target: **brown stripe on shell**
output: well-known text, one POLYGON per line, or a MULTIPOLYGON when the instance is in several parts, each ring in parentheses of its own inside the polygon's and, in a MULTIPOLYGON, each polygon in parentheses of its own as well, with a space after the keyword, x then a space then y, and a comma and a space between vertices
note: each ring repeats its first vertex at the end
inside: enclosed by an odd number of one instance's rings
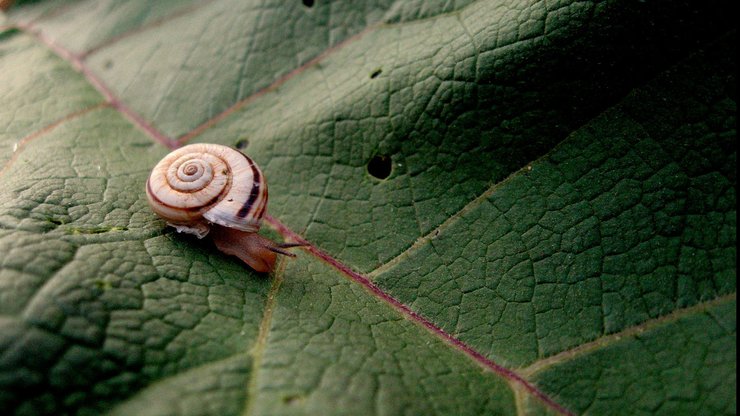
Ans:
POLYGON ((242 154, 247 160, 250 164, 253 174, 253 183, 249 198, 238 212, 237 217, 241 218, 245 218, 249 213, 252 207, 252 206, 259 196, 260 192, 261 179, 261 175, 259 170, 254 162, 247 156, 242 154))
POLYGON ((268 198, 268 192, 266 188, 264 192, 264 197, 258 206, 255 214, 255 218, 260 219, 263 217, 266 209, 268 198))

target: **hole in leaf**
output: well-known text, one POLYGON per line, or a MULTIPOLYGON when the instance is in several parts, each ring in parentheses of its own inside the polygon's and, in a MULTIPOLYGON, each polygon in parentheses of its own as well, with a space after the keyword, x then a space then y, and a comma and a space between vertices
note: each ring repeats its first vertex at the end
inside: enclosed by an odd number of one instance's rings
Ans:
POLYGON ((389 156, 381 155, 375 155, 369 162, 367 166, 367 170, 370 175, 376 178, 381 179, 385 179, 390 176, 391 171, 392 167, 392 161, 389 156))
POLYGON ((107 69, 111 69, 113 66, 113 61, 109 59, 104 62, 104 68, 107 69))
POLYGON ((291 395, 283 397, 283 402, 287 404, 295 404, 299 401, 301 400, 301 396, 297 395, 291 395))
POLYGON ((47 221, 55 225, 62 225, 66 223, 62 220, 57 218, 47 218, 47 221))
POLYGON ((370 78, 373 79, 377 78, 382 72, 382 70, 381 68, 377 68, 379 69, 375 69, 370 75, 370 78))
POLYGON ((302 0, 304 6, 311 8, 314 4, 314 0, 302 0))
POLYGON ((238 149, 240 150, 244 150, 247 147, 249 143, 248 139, 244 138, 238 140, 237 141, 234 146, 238 149))

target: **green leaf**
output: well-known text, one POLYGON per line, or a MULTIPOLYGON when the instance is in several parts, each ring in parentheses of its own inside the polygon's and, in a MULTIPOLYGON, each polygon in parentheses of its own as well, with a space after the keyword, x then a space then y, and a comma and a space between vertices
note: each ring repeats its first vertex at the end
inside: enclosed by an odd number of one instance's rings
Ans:
POLYGON ((9 414, 442 414, 736 414, 736 55, 728 53, 737 43, 729 2, 501 1, 175 2, 22 1, 0 19, 0 224, 0 409, 9 414), (296 259, 282 259, 271 276, 258 275, 208 242, 177 235, 149 210, 143 187, 152 166, 171 149, 192 141, 239 145, 262 166, 270 185, 269 217, 263 232, 276 239, 307 239, 296 259), (376 178, 372 160, 391 170, 386 178, 376 178))

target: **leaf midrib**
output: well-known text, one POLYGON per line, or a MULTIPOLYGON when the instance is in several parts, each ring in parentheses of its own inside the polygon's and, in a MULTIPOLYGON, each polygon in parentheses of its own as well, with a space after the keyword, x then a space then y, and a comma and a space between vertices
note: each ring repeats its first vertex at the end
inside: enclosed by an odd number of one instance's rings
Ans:
POLYGON ((272 216, 266 214, 264 220, 287 240, 303 243, 302 248, 319 260, 327 264, 350 280, 362 286, 369 294, 378 299, 405 318, 422 327, 433 335, 443 340, 452 348, 463 354, 490 372, 504 378, 513 390, 518 387, 524 389, 530 394, 541 401, 548 407, 560 414, 567 415, 574 414, 516 372, 495 362, 451 334, 445 331, 434 323, 398 300, 373 283, 368 277, 357 272, 301 237, 272 216))

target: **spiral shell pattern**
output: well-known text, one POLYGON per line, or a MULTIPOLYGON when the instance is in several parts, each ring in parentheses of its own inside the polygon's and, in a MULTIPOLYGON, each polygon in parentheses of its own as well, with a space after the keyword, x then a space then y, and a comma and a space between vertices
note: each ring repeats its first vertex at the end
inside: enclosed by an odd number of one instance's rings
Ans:
POLYGON ((178 149, 165 156, 154 168, 148 180, 146 189, 149 203, 155 212, 171 224, 197 228, 212 223, 248 232, 257 232, 266 208, 268 196, 266 181, 258 166, 248 157, 239 151, 226 146, 211 144, 193 144, 178 149))

